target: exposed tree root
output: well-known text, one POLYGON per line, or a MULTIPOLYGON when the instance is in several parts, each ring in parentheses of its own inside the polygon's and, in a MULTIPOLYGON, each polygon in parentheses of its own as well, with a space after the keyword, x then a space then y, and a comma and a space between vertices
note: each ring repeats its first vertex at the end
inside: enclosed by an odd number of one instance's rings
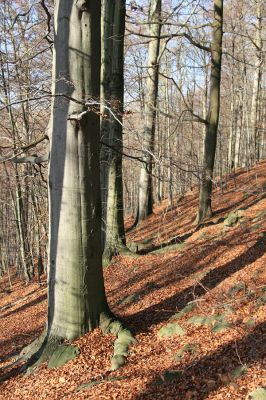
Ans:
POLYGON ((70 360, 74 358, 79 352, 77 347, 69 345, 63 345, 63 339, 52 335, 48 335, 46 329, 36 340, 24 348, 20 354, 20 359, 26 360, 26 363, 21 367, 21 372, 26 371, 30 373, 37 369, 44 362, 48 361, 48 368, 55 368, 65 364, 70 360))
POLYGON ((208 219, 202 222, 197 223, 196 227, 195 228, 195 232, 198 231, 203 228, 206 227, 222 223, 225 219, 225 217, 218 217, 212 220, 208 219))
POLYGON ((41 334, 41 335, 37 337, 34 341, 25 347, 24 347, 20 353, 20 357, 24 359, 25 360, 29 360, 40 350, 46 339, 47 335, 47 330, 44 330, 41 334))
POLYGON ((211 218, 212 218, 213 215, 214 214, 210 213, 203 215, 203 214, 198 212, 193 223, 193 225, 197 227, 198 226, 199 226, 207 221, 211 218))
POLYGON ((111 361, 111 371, 115 371, 125 364, 126 360, 129 350, 129 345, 136 343, 136 340, 128 329, 124 327, 121 321, 110 315, 102 314, 100 322, 100 326, 104 334, 111 333, 117 336, 117 337, 114 343, 114 352, 111 361))
MULTIPOLYGON (((48 334, 46 329, 42 334, 34 341, 22 350, 18 358, 19 361, 24 360, 25 364, 21 368, 21 372, 27 371, 28 374, 34 371, 44 362, 48 361, 48 368, 56 368, 61 366, 73 359, 80 353, 78 347, 63 343, 65 339, 48 334)), ((117 337, 114 343, 114 352, 111 361, 110 371, 114 371, 121 367, 126 361, 130 344, 136 343, 136 341, 131 332, 123 326, 122 322, 114 317, 111 312, 106 313, 102 313, 100 317, 100 327, 104 334, 111 333, 117 337)))
POLYGON ((103 267, 105 267, 109 265, 111 261, 114 256, 121 255, 131 257, 136 257, 136 254, 131 251, 126 245, 125 245, 114 246, 116 247, 109 246, 105 247, 102 258, 102 263, 103 267))

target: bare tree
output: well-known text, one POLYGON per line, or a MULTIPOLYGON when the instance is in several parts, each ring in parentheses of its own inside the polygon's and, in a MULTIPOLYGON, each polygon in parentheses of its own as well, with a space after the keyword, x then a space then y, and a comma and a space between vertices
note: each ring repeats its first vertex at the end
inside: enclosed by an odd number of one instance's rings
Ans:
POLYGON ((221 71, 222 49, 223 25, 223 0, 214 0, 214 15, 211 51, 211 74, 210 83, 209 106, 207 118, 206 131, 204 147, 203 169, 202 173, 199 200, 199 209, 197 219, 198 223, 212 216, 211 200, 212 190, 212 185, 217 138, 220 107, 220 91, 221 71))
MULTIPOLYGON (((117 341, 122 340, 119 336, 123 330, 122 324, 116 320, 114 326, 107 303, 104 286, 102 270, 100 178, 99 164, 100 124, 100 111, 99 106, 100 82, 100 1, 81 1, 57 0, 55 8, 55 34, 53 68, 53 99, 51 113, 51 141, 49 183, 49 245, 48 318, 47 327, 43 335, 25 349, 27 358, 32 355, 30 363, 40 362, 49 359, 63 339, 72 340, 99 326, 104 330, 118 335, 117 341)), ((116 346, 111 369, 116 369, 123 363, 125 358, 116 346)), ((126 348, 135 340, 127 329, 126 348)))
POLYGON ((143 162, 140 169, 138 201, 137 212, 135 224, 139 223, 152 213, 153 207, 152 180, 152 164, 154 148, 157 97, 159 73, 159 63, 158 59, 160 47, 161 21, 161 0, 151 0, 149 11, 149 35, 151 38, 149 43, 147 73, 147 92, 145 98, 145 117, 142 142, 143 144, 143 162))
POLYGON ((122 135, 123 127, 124 75, 123 69, 124 63, 124 43, 125 21, 125 1, 111 1, 109 0, 104 2, 103 11, 104 16, 103 35, 102 85, 102 97, 101 101, 104 107, 101 125, 102 147, 102 176, 104 177, 102 185, 107 187, 107 194, 104 189, 102 203, 108 203, 103 205, 104 210, 103 217, 106 222, 105 229, 105 239, 103 257, 104 264, 108 263, 114 255, 127 252, 124 225, 123 192, 122 169, 122 155, 123 143, 122 135), (111 108, 112 112, 107 111, 111 108))

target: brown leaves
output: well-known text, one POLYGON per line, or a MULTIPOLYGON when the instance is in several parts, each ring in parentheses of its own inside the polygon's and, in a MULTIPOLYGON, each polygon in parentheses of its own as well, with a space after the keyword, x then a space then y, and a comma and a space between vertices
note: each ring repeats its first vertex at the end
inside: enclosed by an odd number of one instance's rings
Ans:
MULTIPOLYGON (((44 364, 37 373, 27 376, 17 374, 2 384, 0 397, 7 399, 67 399, 115 399, 138 400, 142 399, 213 400, 236 400, 245 399, 248 393, 265 386, 266 351, 265 346, 265 325, 266 305, 264 300, 266 279, 266 242, 261 235, 266 231, 266 223, 263 212, 266 208, 266 199, 256 199, 253 195, 243 198, 243 189, 254 188, 254 174, 258 174, 256 182, 261 187, 266 184, 265 161, 248 173, 244 172, 237 177, 237 190, 232 179, 229 183, 223 197, 217 188, 214 194, 213 203, 217 215, 215 224, 196 230, 193 224, 197 203, 197 194, 191 193, 179 201, 175 209, 167 211, 167 202, 163 202, 149 219, 129 235, 130 241, 139 242, 152 239, 149 245, 163 247, 164 252, 148 253, 137 258, 118 256, 104 272, 108 299, 112 311, 124 320, 136 337, 137 342, 130 347, 127 362, 119 371, 109 372, 114 343, 113 335, 103 335, 99 329, 75 341, 80 350, 80 355, 61 368, 49 371, 44 364), (237 208, 245 208, 245 229, 239 224, 225 231, 218 217, 223 217, 238 204, 237 208), (178 335, 157 337, 158 330, 170 324, 179 324, 184 332, 183 336, 178 335), (212 331, 222 315, 231 328, 212 331), (201 315, 202 324, 188 324, 190 318, 201 315), (186 244, 167 251, 167 243, 172 245, 180 241, 186 244), (78 387, 84 388, 77 392, 78 387)), ((12 275, 13 290, 8 294, 8 277, 0 278, 0 307, 20 301, 1 311, 1 358, 2 376, 11 370, 16 374, 16 365, 4 368, 13 361, 12 354, 20 351, 23 346, 31 342, 42 330, 46 317, 45 292, 35 283, 25 286, 12 275)))

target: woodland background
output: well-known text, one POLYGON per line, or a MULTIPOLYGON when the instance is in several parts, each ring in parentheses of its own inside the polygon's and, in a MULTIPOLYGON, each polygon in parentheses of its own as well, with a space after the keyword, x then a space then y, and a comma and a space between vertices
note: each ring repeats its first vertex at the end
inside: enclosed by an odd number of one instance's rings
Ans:
POLYGON ((143 398, 218 399, 255 399, 265 395, 265 246, 265 150, 265 7, 262 0, 236 1, 118 1, 104 0, 100 2, 58 0, 55 5, 50 0, 3 0, 0 5, 0 21, 2 34, 0 41, 0 108, 1 116, 0 155, 0 222, 1 324, 3 328, 3 353, 1 357, 1 377, 5 398, 105 398, 139 399, 143 398), (62 351, 73 352, 67 365, 60 368, 62 351), (46 296, 48 275, 48 316, 45 330, 46 296), (32 375, 24 375, 25 368, 34 371, 32 375))
MULTIPOLYGON (((153 185, 153 200, 156 204, 167 197, 171 208, 177 198, 200 183, 204 144, 205 125, 200 120, 206 118, 208 110, 208 94, 210 82, 210 53, 192 45, 185 37, 177 36, 182 32, 190 32, 196 42, 203 45, 210 42, 212 3, 189 1, 176 2, 164 1, 162 9, 163 20, 159 58, 159 75, 155 138, 154 142, 152 179, 153 185)), ((0 5, 2 38, 0 44, 1 135, 0 142, 2 159, 46 154, 47 141, 43 140, 47 130, 51 97, 52 25, 53 6, 49 2, 11 1, 3 0, 0 5)), ((262 0, 226 1, 224 7, 224 25, 220 115, 213 186, 223 185, 227 174, 240 166, 250 167, 265 156, 265 23, 265 10, 262 0)), ((1 231, 1 269, 6 271, 9 265, 16 265, 19 273, 32 268, 34 260, 41 255, 44 267, 47 263, 47 164, 1 162, 1 211, 0 215, 1 231)), ((149 34, 147 26, 149 4, 129 2, 127 6, 124 55, 125 65, 125 82, 123 134, 123 157, 124 215, 135 214, 137 210, 140 162, 147 149, 143 140, 143 127, 147 73, 149 34)))

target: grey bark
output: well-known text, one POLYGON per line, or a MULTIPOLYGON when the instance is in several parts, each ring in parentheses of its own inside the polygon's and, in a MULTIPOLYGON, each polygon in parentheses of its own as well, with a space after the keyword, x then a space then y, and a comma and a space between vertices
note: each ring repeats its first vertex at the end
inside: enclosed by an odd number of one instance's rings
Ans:
POLYGON ((25 215, 25 206, 23 203, 22 196, 21 185, 18 178, 18 171, 16 174, 16 202, 15 206, 16 208, 17 226, 20 245, 20 257, 24 275, 26 282, 28 282, 32 279, 33 275, 33 264, 30 251, 30 247, 27 229, 28 227, 27 219, 25 215))
MULTIPOLYGON (((113 34, 114 10, 115 4, 114 0, 101 0, 101 83, 100 87, 101 111, 101 141, 106 144, 110 145, 110 114, 109 112, 111 96, 112 63, 113 45, 114 41, 112 36, 113 34)), ((107 204, 108 182, 108 165, 110 148, 101 144, 100 155, 101 188, 102 216, 102 248, 104 249, 106 238, 106 224, 107 204)))
POLYGON ((255 68, 254 75, 251 108, 251 115, 250 113, 251 121, 250 144, 251 155, 252 159, 251 162, 255 162, 260 160, 261 156, 262 140, 261 129, 259 129, 259 107, 261 87, 263 64, 263 48, 262 32, 263 4, 262 0, 257 0, 256 19, 256 34, 255 41, 256 51, 255 68))
POLYGON ((210 83, 209 106, 207 120, 204 146, 203 167, 199 199, 199 209, 197 219, 198 223, 205 219, 212 216, 211 200, 212 190, 212 185, 216 146, 220 107, 220 90, 221 72, 222 50, 223 22, 223 0, 214 0, 214 18, 212 32, 211 57, 211 74, 210 83))
MULTIPOLYGON (((172 209, 173 205, 173 172, 172 157, 172 153, 171 149, 173 145, 171 137, 171 132, 170 119, 166 117, 167 135, 167 154, 168 162, 167 171, 168 185, 167 183, 168 189, 168 203, 171 209, 172 209)), ((169 116, 170 113, 169 100, 169 83, 168 79, 166 80, 165 93, 166 112, 169 116)), ((166 61, 166 68, 168 71, 168 64, 166 61)))
POLYGON ((124 75, 123 71, 124 57, 125 6, 125 0, 112 1, 106 1, 105 7, 106 13, 112 14, 105 18, 106 27, 104 31, 105 36, 104 45, 110 37, 112 41, 111 47, 112 52, 110 61, 110 53, 104 48, 104 52, 105 56, 103 60, 102 71, 102 91, 103 97, 101 102, 107 103, 109 101, 112 113, 105 114, 106 118, 102 119, 101 130, 101 134, 104 143, 108 143, 108 148, 101 150, 105 154, 104 165, 101 166, 104 170, 102 176, 106 177, 107 190, 106 197, 107 204, 105 218, 106 222, 105 231, 105 240, 103 258, 104 263, 108 263, 113 256, 127 250, 126 245, 123 210, 123 193, 122 170, 122 153, 123 149, 122 136, 124 85, 124 75))
POLYGON ((160 45, 161 21, 161 0, 150 0, 149 21, 149 35, 155 39, 150 39, 148 53, 148 66, 147 71, 148 75, 147 82, 147 93, 145 99, 145 118, 142 143, 143 143, 143 163, 140 170, 139 187, 138 201, 137 214, 135 224, 139 223, 152 213, 153 209, 152 178, 152 155, 154 151, 155 124, 156 122, 156 111, 158 87, 159 71, 159 65, 158 60, 160 45))
MULTIPOLYGON (((230 128, 230 133, 228 151, 228 164, 229 172, 233 171, 235 168, 235 164, 236 142, 236 124, 235 111, 236 105, 235 107, 236 102, 235 83, 235 63, 233 58, 233 70, 231 78, 231 87, 230 87, 232 95, 231 94, 231 98, 230 111, 231 111, 230 116, 231 123, 230 128)), ((235 37, 233 37, 232 48, 232 55, 234 58, 235 54, 235 37)))
POLYGON ((49 178, 49 218, 50 222, 49 237, 49 277, 48 336, 72 339, 99 326, 101 314, 107 310, 101 263, 101 219, 99 161, 99 139, 100 123, 98 110, 88 110, 81 104, 69 100, 69 96, 82 100, 99 98, 100 90, 100 1, 83 1, 57 0, 55 6, 55 36, 53 68, 53 94, 61 93, 68 97, 55 97, 52 105, 51 144, 49 178))

